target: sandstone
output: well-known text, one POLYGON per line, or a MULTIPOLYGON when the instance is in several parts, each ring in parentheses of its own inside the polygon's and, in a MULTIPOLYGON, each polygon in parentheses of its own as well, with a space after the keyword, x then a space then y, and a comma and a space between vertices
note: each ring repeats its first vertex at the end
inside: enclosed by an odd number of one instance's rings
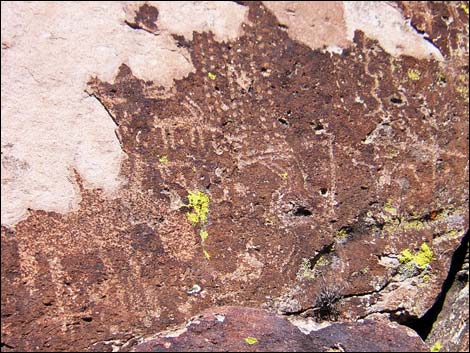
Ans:
POLYGON ((188 3, 184 6, 165 2, 158 4, 162 32, 157 36, 134 29, 125 24, 127 8, 120 3, 33 4, 24 3, 2 3, 2 66, 7 67, 2 78, 2 224, 12 225, 27 216, 27 209, 39 209, 63 213, 77 208, 80 197, 73 179, 73 168, 80 173, 89 187, 102 189, 112 195, 123 181, 119 174, 122 161, 125 157, 114 131, 116 126, 100 103, 86 92, 86 83, 93 75, 108 81, 112 80, 121 64, 126 62, 138 78, 154 81, 153 93, 158 95, 160 86, 170 89, 174 79, 181 79, 194 70, 187 50, 178 47, 172 35, 181 34, 191 38, 193 31, 213 30, 219 40, 235 39, 239 35, 246 11, 241 5, 222 3, 188 3), (232 13, 230 19, 219 15, 225 11, 232 13), (200 21, 181 21, 191 15, 200 21))
POLYGON ((432 58, 439 60, 444 59, 438 48, 430 43, 425 35, 416 31, 405 19, 395 5, 389 2, 339 1, 309 3, 305 2, 277 1, 264 1, 263 3, 271 10, 293 38, 302 42, 314 49, 326 47, 330 51, 341 50, 352 44, 355 30, 360 30, 372 39, 378 40, 383 49, 394 56, 407 55, 423 59, 432 58))

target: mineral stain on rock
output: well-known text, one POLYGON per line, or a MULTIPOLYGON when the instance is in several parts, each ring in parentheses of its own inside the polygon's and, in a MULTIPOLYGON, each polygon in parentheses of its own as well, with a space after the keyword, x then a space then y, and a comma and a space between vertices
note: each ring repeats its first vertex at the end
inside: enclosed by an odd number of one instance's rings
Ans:
MULTIPOLYGON (((87 188, 79 172, 72 175, 82 200, 76 210, 63 214, 30 209, 28 217, 14 226, 2 226, 2 350, 42 350, 127 349, 139 339, 181 323, 210 307, 229 305, 261 307, 287 315, 315 310, 315 301, 325 284, 339 287, 338 320, 354 320, 385 315, 403 323, 424 314, 433 305, 449 267, 452 255, 468 227, 468 106, 459 86, 468 85, 468 20, 454 4, 431 5, 416 9, 407 3, 399 3, 405 14, 413 18, 418 12, 434 20, 452 14, 443 38, 435 24, 428 33, 445 55, 445 62, 390 55, 360 31, 355 32, 352 44, 340 53, 312 48, 293 39, 275 16, 260 2, 248 2, 248 17, 241 36, 220 42, 212 32, 194 32, 191 39, 176 36, 189 52, 194 71, 177 81, 168 92, 152 80, 139 79, 124 62, 113 81, 90 77, 87 89, 111 115, 117 126, 116 134, 125 157, 119 175, 125 181, 113 199, 97 188, 87 188), (210 211, 203 228, 209 235, 204 241, 204 250, 211 254, 208 262, 201 250, 200 230, 187 220, 187 194, 199 191, 210 198, 210 211), (414 255, 425 242, 435 256, 423 270, 403 272, 398 255, 406 249, 414 255), (298 276, 306 259, 316 259, 310 269, 312 276, 298 276), (419 80, 409 80, 408 70, 420 70, 419 80), (187 294, 196 283, 202 290, 187 294)), ((161 11, 147 3, 137 11, 132 23, 155 33, 160 29, 161 11)), ((261 338, 249 332, 239 340, 254 336, 262 346, 261 338)))
POLYGON ((137 11, 134 17, 133 22, 129 21, 125 21, 128 25, 135 29, 140 29, 138 28, 144 29, 152 33, 156 32, 158 28, 156 23, 158 18, 158 13, 159 15, 158 9, 154 7, 147 4, 143 4, 137 11))

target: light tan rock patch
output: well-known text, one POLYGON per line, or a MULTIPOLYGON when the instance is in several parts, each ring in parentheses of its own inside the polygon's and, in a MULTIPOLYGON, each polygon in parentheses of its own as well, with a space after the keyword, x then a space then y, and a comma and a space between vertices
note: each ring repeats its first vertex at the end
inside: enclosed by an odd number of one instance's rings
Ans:
POLYGON ((439 50, 425 39, 424 35, 418 33, 404 17, 398 8, 387 2, 346 1, 342 2, 336 1, 331 2, 323 1, 313 2, 301 1, 297 2, 285 1, 264 1, 263 3, 274 13, 281 24, 285 25, 290 36, 314 49, 326 49, 333 52, 341 52, 341 48, 345 48, 351 45, 356 30, 362 31, 370 38, 378 40, 383 49, 393 56, 407 55, 422 59, 434 59, 442 61, 443 57, 439 50))

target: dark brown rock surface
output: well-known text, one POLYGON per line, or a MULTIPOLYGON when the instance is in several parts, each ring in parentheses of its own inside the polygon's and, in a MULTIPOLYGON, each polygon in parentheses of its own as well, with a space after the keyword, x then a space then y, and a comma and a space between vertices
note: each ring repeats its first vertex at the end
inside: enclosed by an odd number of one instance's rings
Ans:
MULTIPOLYGON (((402 323, 421 317, 436 301, 455 251, 468 227, 468 17, 458 4, 421 5, 400 4, 405 14, 430 34, 447 61, 425 60, 407 56, 393 57, 360 31, 356 31, 352 45, 339 53, 311 48, 292 39, 274 15, 260 3, 250 1, 248 19, 239 38, 220 42, 212 32, 194 32, 191 40, 175 34, 179 47, 189 50, 194 70, 168 90, 152 81, 139 79, 124 62, 113 82, 91 77, 87 92, 98 99, 117 125, 116 133, 125 156, 120 175, 126 182, 115 196, 110 199, 102 189, 89 187, 75 171, 72 179, 82 198, 78 208, 65 214, 31 209, 27 218, 13 226, 2 226, 2 351, 70 351, 90 349, 97 342, 122 342, 159 332, 209 308, 230 305, 260 307, 284 314, 315 312, 318 298, 325 289, 335 293, 334 314, 324 318, 353 321, 384 313, 402 323), (187 219, 189 194, 198 190, 210 198, 207 224, 193 226, 187 219), (416 256, 425 243, 432 254, 424 266, 400 262, 400 254, 406 250, 416 256), (202 241, 200 231, 207 230, 208 238, 202 241), (453 16, 443 26, 439 18, 453 16)), ((381 327, 366 323, 329 326, 315 344, 334 348, 326 334, 341 334, 344 347, 360 349, 350 332, 378 337, 381 327)), ((265 315, 260 323, 273 319, 279 324, 279 332, 289 332, 290 342, 260 340, 260 347, 268 342, 306 349, 315 335, 303 336, 282 320, 265 315)), ((145 7, 134 20, 148 31, 159 31, 162 13, 145 7)), ((200 328, 210 336, 214 318, 209 317, 200 328)), ((375 342, 374 350, 387 349, 387 341, 375 342)), ((241 348, 258 349, 238 341, 241 348)), ((190 347, 189 341, 180 341, 181 347, 190 347)), ((246 322, 232 322, 241 329, 246 322)))
POLYGON ((428 351, 426 346, 412 330, 403 326, 377 321, 367 321, 360 323, 337 323, 307 334, 303 333, 286 319, 260 310, 235 307, 223 307, 218 309, 209 310, 191 320, 181 329, 177 331, 158 334, 153 338, 141 339, 138 344, 133 347, 129 344, 130 351, 153 352, 209 351, 237 351, 310 352, 353 351, 375 352, 390 351, 428 351))

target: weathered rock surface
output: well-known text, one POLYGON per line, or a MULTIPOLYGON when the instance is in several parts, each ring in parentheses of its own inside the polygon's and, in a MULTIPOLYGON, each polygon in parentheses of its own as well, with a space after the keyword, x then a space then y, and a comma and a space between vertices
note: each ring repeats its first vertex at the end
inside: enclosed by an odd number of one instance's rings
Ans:
POLYGON ((468 282, 463 286, 458 284, 452 288, 442 313, 438 318, 430 335, 427 340, 430 347, 442 347, 441 351, 450 352, 464 352, 469 350, 469 315, 467 309, 469 305, 469 287, 468 282))
MULTIPOLYGON (((124 342, 156 333, 183 322, 208 308, 229 305, 263 307, 277 313, 311 315, 318 319, 356 320, 381 315, 406 324, 423 316, 438 297, 454 253, 468 228, 468 3, 401 3, 386 5, 395 21, 390 30, 418 40, 412 51, 373 33, 362 17, 352 21, 351 3, 323 4, 315 26, 330 17, 343 26, 344 38, 330 38, 326 30, 317 38, 303 38, 297 21, 287 21, 273 5, 258 3, 191 3, 180 10, 169 3, 86 3, 66 4, 2 2, 2 67, 7 69, 2 78, 2 350, 86 350, 98 342, 124 342), (209 198, 207 222, 188 222, 188 196, 199 190, 209 198)), ((378 11, 384 4, 358 11, 387 26, 378 11)), ((316 32, 306 27, 304 33, 314 37, 316 32)))
POLYGON ((457 269, 458 271, 455 275, 451 288, 445 293, 445 298, 438 316, 432 327, 432 329, 426 340, 431 347, 442 347, 440 351, 453 352, 461 351, 465 352, 469 350, 469 261, 468 233, 466 239, 466 244, 463 244, 463 251, 466 247, 466 255, 462 267, 457 269))
POLYGON ((394 3, 388 2, 347 1, 343 2, 320 2, 264 1, 263 3, 275 14, 281 25, 285 27, 291 37, 307 45, 313 49, 321 49, 325 47, 330 51, 340 51, 352 44, 356 30, 362 31, 370 38, 378 41, 383 49, 394 56, 407 55, 424 59, 433 58, 441 61, 443 57, 438 48, 428 41, 424 40, 425 36, 414 29, 410 23, 405 23, 402 14, 394 3))
POLYGON ((407 327, 380 321, 367 321, 360 323, 336 323, 326 327, 304 333, 286 319, 260 310, 235 307, 224 307, 214 310, 209 310, 204 313, 193 318, 185 325, 177 329, 160 333, 152 337, 135 339, 124 342, 117 342, 97 343, 93 348, 102 351, 106 351, 113 346, 119 351, 162 352, 205 351, 236 351, 315 352, 348 351, 398 351, 428 351, 426 346, 415 332, 407 327))
POLYGON ((76 168, 89 187, 100 188, 112 196, 123 180, 118 176, 125 156, 115 135, 115 124, 95 97, 86 92, 87 82, 91 76, 96 75, 106 81, 112 80, 121 64, 126 62, 136 77, 152 81, 155 85, 147 89, 164 92, 172 87, 174 79, 181 79, 194 70, 188 51, 178 46, 172 36, 176 34, 191 38, 193 30, 213 32, 218 40, 234 39, 241 34, 243 20, 247 13, 247 8, 231 3, 188 3, 184 5, 164 2, 151 10, 137 18, 149 25, 158 20, 158 35, 135 29, 125 23, 131 21, 132 4, 92 2, 63 4, 51 3, 46 5, 39 3, 12 2, 2 4, 2 65, 6 68, 2 77, 2 200, 1 224, 13 225, 28 215, 28 209, 39 209, 63 213, 77 208, 81 197, 75 184, 72 169, 76 168), (182 21, 191 15, 200 20, 182 21), (229 17, 222 16, 222 12, 231 13, 229 17))

